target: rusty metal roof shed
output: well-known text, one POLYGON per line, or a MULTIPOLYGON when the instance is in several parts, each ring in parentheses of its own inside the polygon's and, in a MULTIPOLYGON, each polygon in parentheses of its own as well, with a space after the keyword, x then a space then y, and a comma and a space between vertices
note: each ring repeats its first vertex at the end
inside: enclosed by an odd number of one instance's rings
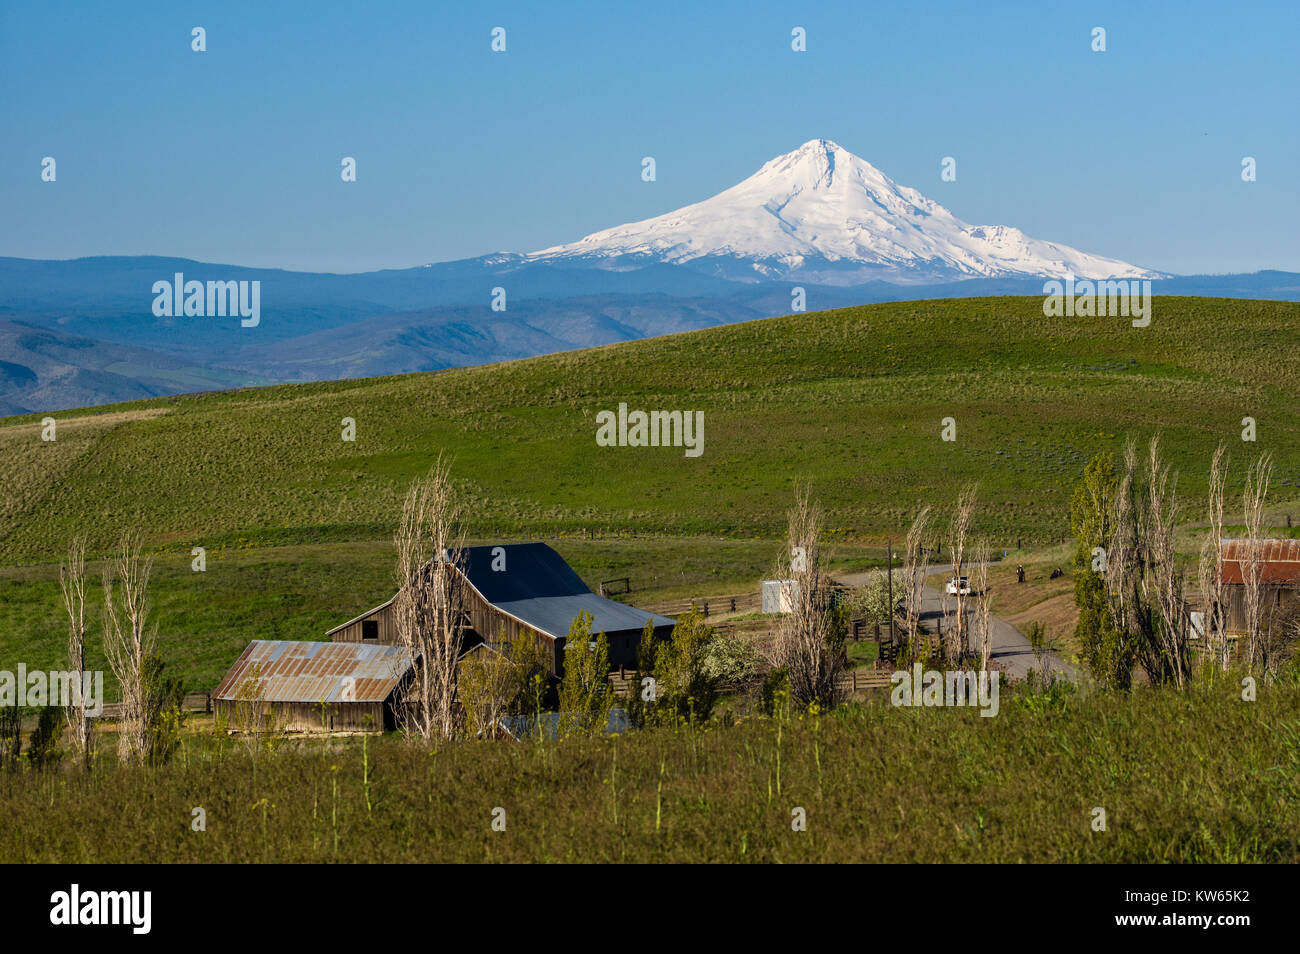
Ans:
MULTIPOLYGON (((1300 540, 1290 539, 1262 539, 1257 541, 1258 548, 1258 558, 1261 564, 1260 582, 1265 585, 1295 586, 1300 584, 1300 540)), ((1221 581, 1227 584, 1242 585, 1250 557, 1249 541, 1242 539, 1232 539, 1221 542, 1221 581)))
POLYGON ((393 645, 298 641, 255 641, 250 643, 213 693, 213 699, 232 701, 259 698, 265 702, 323 703, 372 703, 385 701, 411 668, 410 656, 404 648, 393 645))

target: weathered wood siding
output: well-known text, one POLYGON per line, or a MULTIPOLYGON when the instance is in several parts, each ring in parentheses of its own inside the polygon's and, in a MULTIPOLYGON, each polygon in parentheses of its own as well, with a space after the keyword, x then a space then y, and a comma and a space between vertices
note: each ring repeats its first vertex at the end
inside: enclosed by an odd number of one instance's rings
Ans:
MULTIPOLYGON (((1261 588, 1260 613, 1261 623, 1267 630, 1274 621, 1281 625, 1292 613, 1300 612, 1300 588, 1292 586, 1283 586, 1263 584, 1261 588)), ((1245 586, 1229 584, 1226 588, 1227 594, 1226 630, 1230 633, 1242 635, 1246 633, 1244 594, 1245 586)))
MULTIPOLYGON (((265 702, 266 728, 279 731, 296 732, 364 731, 379 732, 395 728, 395 717, 390 703, 381 702, 365 703, 328 703, 324 705, 307 703, 265 702)), ((239 707, 250 704, 227 700, 213 700, 214 712, 225 718, 229 728, 239 731, 242 712, 239 707)))
POLYGON ((362 643, 363 639, 363 622, 374 621, 378 623, 378 639, 369 641, 392 645, 397 645, 399 641, 391 603, 377 608, 370 613, 352 622, 332 635, 330 639, 335 642, 362 643))

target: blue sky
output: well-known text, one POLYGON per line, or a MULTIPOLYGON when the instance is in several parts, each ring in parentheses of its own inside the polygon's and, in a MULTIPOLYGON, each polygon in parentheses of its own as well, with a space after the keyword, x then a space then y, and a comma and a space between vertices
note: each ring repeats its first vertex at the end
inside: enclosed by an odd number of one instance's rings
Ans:
POLYGON ((4 4, 0 15, 0 255, 53 259, 102 254, 165 254, 226 263, 313 270, 359 271, 468 257, 496 250, 530 251, 705 199, 811 138, 830 138, 975 224, 1004 224, 1088 251, 1178 273, 1300 269, 1300 3, 905 3, 858 3, 613 4, 260 3, 4 4), (358 159, 358 183, 340 181, 341 157, 358 159), (943 156, 958 158, 957 182, 939 181, 943 156), (490 52, 490 30, 507 28, 507 52, 490 52), (193 26, 206 28, 208 52, 190 51, 193 26), (44 156, 57 159, 57 183, 39 180, 44 156), (656 157, 658 181, 642 182, 640 159, 656 157), (794 26, 807 29, 807 53, 790 51, 794 26), (1243 156, 1257 159, 1258 181, 1241 182, 1243 156), (1095 25, 1107 29, 1106 53, 1089 48, 1095 25))

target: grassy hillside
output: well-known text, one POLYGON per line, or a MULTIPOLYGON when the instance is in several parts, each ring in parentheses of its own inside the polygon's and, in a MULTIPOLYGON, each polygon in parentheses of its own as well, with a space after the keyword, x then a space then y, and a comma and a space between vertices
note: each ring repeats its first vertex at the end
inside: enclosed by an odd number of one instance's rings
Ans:
POLYGON ((1160 298, 1150 328, 1133 329, 1125 319, 1046 319, 1039 299, 985 299, 889 304, 780 318, 498 365, 439 373, 206 394, 61 414, 57 443, 41 442, 38 417, 6 419, 0 429, 0 563, 13 564, 56 559, 74 531, 89 531, 92 549, 102 549, 127 523, 142 528, 154 542, 185 545, 238 538, 291 543, 367 539, 387 534, 403 486, 444 451, 451 454, 481 533, 605 530, 748 535, 778 531, 793 479, 810 478, 836 531, 848 535, 896 533, 920 502, 943 503, 968 479, 983 486, 982 529, 1004 539, 1017 535, 1046 540, 1058 536, 1069 485, 1091 454, 1160 429, 1186 491, 1199 492, 1209 452, 1224 438, 1238 454, 1273 449, 1283 494, 1295 495, 1300 470, 1300 371, 1293 354, 1300 327, 1300 303, 1160 298), (679 448, 597 448, 594 415, 624 400, 631 408, 704 410, 704 456, 688 460, 679 448), (1259 442, 1252 447, 1240 443, 1241 418, 1259 421, 1259 442), (940 441, 940 421, 956 418, 957 441, 940 441), (357 421, 355 444, 339 439, 344 416, 357 421))
POLYGON ((807 479, 826 508, 830 536, 848 556, 903 530, 920 504, 947 507, 967 480, 982 486, 976 529, 1001 547, 1056 542, 1065 531, 1068 493, 1090 455, 1160 429, 1194 519, 1212 447, 1226 439, 1235 458, 1230 490, 1238 489, 1246 458, 1267 447, 1278 459, 1272 500, 1284 508, 1300 494, 1300 369, 1292 356, 1300 328, 1300 303, 1158 297, 1150 327, 1136 330, 1124 319, 1044 319, 1037 297, 896 303, 778 318, 506 364, 438 373, 204 394, 58 414, 57 441, 43 443, 38 415, 0 420, 0 659, 52 664, 62 650, 55 565, 75 532, 88 533, 92 555, 104 553, 124 526, 138 527, 160 552, 155 597, 164 649, 195 687, 209 685, 248 637, 311 638, 391 594, 391 561, 385 549, 406 483, 446 452, 469 503, 473 533, 479 540, 554 534, 589 582, 633 573, 638 587, 686 593, 734 591, 771 567, 794 480, 807 479), (632 409, 704 410, 704 454, 692 460, 679 448, 601 448, 595 444, 595 414, 623 402, 632 409), (199 544, 215 553, 206 575, 188 572, 189 549, 199 544), (1245 415, 1259 422, 1256 445, 1239 440, 1245 415), (939 439, 944 417, 956 418, 957 441, 939 439), (344 417, 356 420, 356 442, 340 440, 344 417))

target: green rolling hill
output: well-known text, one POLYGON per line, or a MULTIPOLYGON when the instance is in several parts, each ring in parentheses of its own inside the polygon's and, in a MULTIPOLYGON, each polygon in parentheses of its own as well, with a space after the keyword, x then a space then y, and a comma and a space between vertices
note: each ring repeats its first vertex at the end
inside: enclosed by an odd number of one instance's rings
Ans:
POLYGON ((945 509, 965 482, 981 485, 976 529, 999 546, 1055 543, 1067 530, 1066 505, 1072 484, 1091 455, 1160 430, 1194 520, 1214 445, 1226 440, 1233 455, 1230 490, 1239 488, 1245 460, 1268 448, 1277 462, 1272 502, 1281 506, 1300 498, 1300 303, 1157 297, 1151 326, 1138 329, 1122 318, 1044 318, 1038 297, 892 303, 770 319, 500 364, 435 373, 208 393, 57 413, 57 441, 41 441, 41 415, 0 418, 0 661, 26 651, 32 664, 55 654, 60 641, 55 566, 73 533, 87 533, 92 554, 103 554, 125 526, 139 528, 159 551, 157 604, 165 646, 205 663, 181 666, 205 679, 228 661, 228 649, 255 635, 309 638, 389 594, 388 538, 407 482, 447 453, 469 506, 472 533, 479 539, 547 534, 572 539, 575 565, 588 576, 637 574, 686 587, 750 577, 770 563, 795 480, 808 480, 825 507, 830 539, 848 547, 899 535, 922 503, 945 509), (631 409, 704 411, 704 452, 692 459, 679 448, 597 447, 596 414, 622 402, 631 409), (217 553, 202 581, 188 571, 189 549, 199 544, 217 553), (1257 421, 1258 442, 1242 443, 1242 418, 1257 421), (941 421, 955 418, 957 440, 941 441, 941 421), (356 420, 356 441, 341 440, 343 418, 356 420))

